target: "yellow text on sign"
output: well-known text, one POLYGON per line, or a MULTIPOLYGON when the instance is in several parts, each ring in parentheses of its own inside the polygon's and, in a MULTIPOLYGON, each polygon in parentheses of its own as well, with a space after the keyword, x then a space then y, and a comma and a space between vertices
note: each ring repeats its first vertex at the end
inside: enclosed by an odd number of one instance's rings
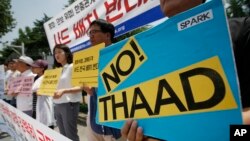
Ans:
POLYGON ((82 86, 83 84, 88 86, 97 87, 98 83, 98 64, 99 54, 99 50, 105 47, 105 44, 103 43, 97 45, 86 49, 78 52, 74 53, 73 60, 73 64, 72 83, 73 86, 82 86))
POLYGON ((55 91, 56 91, 58 85, 58 81, 60 77, 62 72, 62 68, 56 68, 58 69, 54 69, 46 70, 44 73, 44 75, 41 86, 40 87, 37 92, 39 96, 40 95, 44 95, 53 96, 55 91))
POLYGON ((119 120, 123 120, 129 118, 147 118, 168 116, 198 113, 238 108, 237 106, 223 69, 218 57, 216 56, 184 68, 137 85, 103 96, 98 98, 99 114, 99 121, 103 122, 119 120))
POLYGON ((135 39, 135 38, 131 37, 128 41, 105 68, 103 70, 100 74, 104 85, 106 90, 108 93, 112 91, 114 89, 133 73, 136 70, 147 60, 147 56, 146 55, 135 39))

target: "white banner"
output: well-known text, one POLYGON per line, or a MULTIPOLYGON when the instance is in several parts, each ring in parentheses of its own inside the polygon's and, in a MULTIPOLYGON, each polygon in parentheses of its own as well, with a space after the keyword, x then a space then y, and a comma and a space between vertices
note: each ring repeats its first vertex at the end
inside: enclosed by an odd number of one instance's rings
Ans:
POLYGON ((59 133, 51 129, 44 125, 17 109, 6 103, 2 100, 0 100, 0 128, 7 132, 13 137, 15 141, 72 141, 59 133))
POLYGON ((157 20, 164 17, 160 9, 159 0, 105 0, 101 1, 93 0, 77 0, 73 4, 44 24, 45 29, 49 43, 51 51, 56 44, 67 44, 70 48, 72 52, 78 51, 90 46, 89 39, 86 34, 87 31, 91 22, 97 19, 104 19, 114 24, 116 29, 116 36, 118 36, 136 28, 157 20))

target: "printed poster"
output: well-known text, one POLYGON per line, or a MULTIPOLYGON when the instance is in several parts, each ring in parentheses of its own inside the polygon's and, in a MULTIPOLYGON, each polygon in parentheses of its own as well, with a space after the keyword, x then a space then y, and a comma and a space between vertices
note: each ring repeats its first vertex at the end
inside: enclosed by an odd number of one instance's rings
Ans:
POLYGON ((106 44, 102 43, 101 44, 94 46, 78 52, 74 53, 73 58, 72 85, 75 86, 81 86, 85 85, 88 86, 97 87, 98 83, 98 68, 99 54, 99 50, 105 47, 105 45, 106 44))
POLYGON ((21 77, 11 78, 9 81, 9 83, 8 87, 9 85, 8 95, 10 95, 14 93, 16 93, 28 95, 32 95, 32 86, 34 82, 34 76, 27 76, 23 77, 19 76, 21 77))
POLYGON ((98 102, 97 122, 100 124, 117 128, 122 128, 125 121, 131 118, 136 119, 146 135, 169 141, 190 140, 194 141, 229 140, 230 134, 229 129, 231 124, 242 124, 241 107, 239 95, 239 89, 232 48, 226 17, 222 1, 217 0, 213 0, 179 15, 175 16, 154 28, 145 32, 138 34, 131 38, 117 43, 100 51, 99 73, 98 86, 98 102))
POLYGON ((62 72, 62 68, 58 68, 54 69, 47 70, 44 72, 44 76, 40 87, 37 92, 38 95, 41 95, 54 96, 54 92, 56 91, 58 85, 58 81, 60 77, 62 72))

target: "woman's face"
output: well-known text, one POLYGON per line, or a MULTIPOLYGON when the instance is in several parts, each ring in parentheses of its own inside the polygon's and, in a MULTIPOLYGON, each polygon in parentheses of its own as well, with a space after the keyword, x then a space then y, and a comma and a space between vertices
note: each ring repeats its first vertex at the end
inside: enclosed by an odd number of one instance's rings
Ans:
POLYGON ((64 50, 57 48, 55 48, 54 56, 57 62, 63 65, 67 63, 66 56, 64 50))

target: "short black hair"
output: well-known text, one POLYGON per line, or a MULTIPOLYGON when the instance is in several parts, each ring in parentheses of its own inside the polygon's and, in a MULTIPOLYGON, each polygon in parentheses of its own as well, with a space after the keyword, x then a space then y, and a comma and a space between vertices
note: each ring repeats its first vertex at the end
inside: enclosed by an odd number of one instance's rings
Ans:
POLYGON ((110 33, 111 37, 111 41, 114 42, 115 28, 113 24, 103 19, 99 19, 92 21, 90 25, 90 27, 93 25, 98 25, 100 28, 102 32, 106 33, 110 33))

